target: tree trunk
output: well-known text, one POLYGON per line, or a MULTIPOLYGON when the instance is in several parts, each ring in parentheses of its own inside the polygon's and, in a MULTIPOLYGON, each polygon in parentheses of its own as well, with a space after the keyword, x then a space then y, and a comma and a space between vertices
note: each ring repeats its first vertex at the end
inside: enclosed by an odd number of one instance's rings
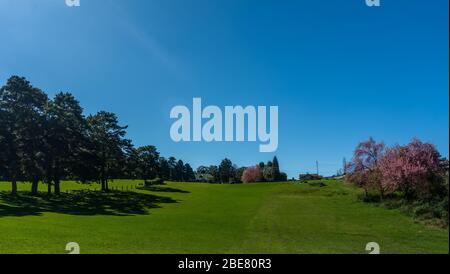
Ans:
POLYGON ((101 189, 102 191, 106 191, 106 189, 105 180, 103 179, 101 179, 101 189))
POLYGON ((409 183, 408 181, 405 185, 404 191, 405 197, 407 201, 411 201, 412 197, 412 194, 410 190, 409 183))
POLYGON ((60 190, 60 181, 59 179, 55 179, 54 182, 55 186, 54 184, 54 191, 56 195, 60 195, 61 191, 60 190))
POLYGON ((37 195, 38 193, 38 185, 39 181, 38 180, 34 180, 33 182, 32 180, 32 186, 31 191, 32 195, 37 195))
POLYGON ((60 190, 60 173, 61 175, 60 169, 60 165, 58 161, 56 161, 55 165, 54 178, 53 176, 54 186, 54 190, 56 195, 60 195, 61 191, 60 190))
POLYGON ((47 185, 48 189, 47 190, 47 194, 50 195, 51 195, 52 190, 51 187, 51 182, 48 182, 47 185))
POLYGON ((12 188, 11 193, 12 195, 16 195, 17 193, 17 182, 14 178, 12 181, 12 188))

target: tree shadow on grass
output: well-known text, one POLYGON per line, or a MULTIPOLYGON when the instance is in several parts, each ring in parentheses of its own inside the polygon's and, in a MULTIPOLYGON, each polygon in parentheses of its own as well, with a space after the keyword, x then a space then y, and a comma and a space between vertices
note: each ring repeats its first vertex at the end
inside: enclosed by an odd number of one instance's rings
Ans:
POLYGON ((181 193, 190 193, 189 191, 168 187, 163 187, 159 185, 149 185, 145 186, 141 186, 136 189, 149 191, 156 192, 162 192, 181 193))
POLYGON ((177 201, 169 197, 163 197, 149 194, 133 192, 111 191, 106 193, 98 191, 74 191, 69 194, 64 192, 59 196, 48 196, 42 193, 37 196, 32 196, 28 193, 22 191, 15 196, 5 192, 0 192, 0 217, 11 216, 26 216, 31 215, 38 216, 45 212, 49 212, 73 215, 84 215, 88 216, 99 215, 126 216, 137 215, 144 215, 148 214, 148 209, 159 208, 159 204, 166 203, 176 203, 177 201))
POLYGON ((29 207, 22 207, 12 206, 4 204, 0 204, 0 218, 5 217, 9 217, 13 216, 14 217, 33 216, 37 216, 41 214, 37 209, 29 207))

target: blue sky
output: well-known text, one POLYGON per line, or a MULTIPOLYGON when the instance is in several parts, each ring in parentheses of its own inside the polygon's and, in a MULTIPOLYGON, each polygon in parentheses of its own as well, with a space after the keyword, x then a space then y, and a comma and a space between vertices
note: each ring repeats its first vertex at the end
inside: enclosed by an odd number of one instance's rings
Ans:
POLYGON ((388 144, 407 143, 413 136, 434 143, 442 154, 448 157, 449 129, 448 56, 448 0, 384 0, 379 8, 368 8, 363 0, 278 1, 264 0, 82 0, 79 8, 68 8, 63 0, 0 0, 0 83, 4 83, 11 74, 25 76, 35 85, 52 95, 59 91, 70 91, 80 100, 87 114, 105 110, 117 113, 122 124, 129 124, 128 136, 136 145, 155 144, 164 156, 175 156, 189 162, 194 166, 217 163, 226 156, 239 165, 250 165, 269 160, 276 154, 283 170, 296 177, 299 172, 314 172, 316 159, 320 164, 320 172, 329 175, 335 173, 341 166, 343 156, 349 159, 356 143, 371 136, 388 144), (174 105, 191 105, 193 97, 201 97, 205 105, 279 105, 279 147, 276 153, 258 153, 258 143, 174 143, 168 134, 172 121, 168 114, 174 105))

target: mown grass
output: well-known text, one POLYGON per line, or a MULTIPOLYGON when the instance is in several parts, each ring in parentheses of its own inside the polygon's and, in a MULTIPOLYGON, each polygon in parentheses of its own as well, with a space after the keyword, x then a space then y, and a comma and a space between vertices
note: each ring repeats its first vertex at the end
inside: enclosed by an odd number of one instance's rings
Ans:
MULTIPOLYGON (((382 253, 449 253, 448 229, 425 226, 399 211, 361 202, 358 198, 360 190, 340 181, 328 180, 321 184, 269 183, 237 185, 218 185, 194 183, 173 183, 141 188, 140 181, 117 180, 110 184, 119 190, 106 194, 98 192, 98 185, 83 185, 72 182, 65 182, 61 185, 64 192, 59 198, 45 196, 46 186, 42 184, 40 197, 31 197, 25 192, 21 192, 18 198, 11 198, 8 192, 10 184, 0 182, 0 218, 0 253, 63 253, 67 242, 78 242, 82 253, 304 253, 365 253, 365 245, 369 242, 380 243, 382 253)), ((29 184, 20 183, 19 190, 29 191, 29 184)))

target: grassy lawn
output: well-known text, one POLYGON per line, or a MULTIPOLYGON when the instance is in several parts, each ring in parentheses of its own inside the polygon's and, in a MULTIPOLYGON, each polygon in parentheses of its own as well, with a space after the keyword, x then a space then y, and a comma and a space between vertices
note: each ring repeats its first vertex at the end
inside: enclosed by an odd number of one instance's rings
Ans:
MULTIPOLYGON (((98 190, 98 185, 80 185, 73 182, 63 182, 62 188, 65 193, 59 199, 32 198, 22 193, 16 200, 9 197, 10 183, 0 183, 0 208, 0 253, 64 253, 66 242, 78 242, 82 253, 365 253, 365 245, 369 242, 379 242, 382 253, 449 253, 449 241, 448 230, 429 227, 414 222, 411 218, 396 210, 390 210, 371 204, 362 203, 357 199, 358 189, 339 181, 327 181, 325 186, 305 184, 284 183, 233 185, 220 185, 185 183, 169 183, 144 189, 135 189, 139 181, 117 180, 110 184, 125 191, 114 191, 107 195, 94 190, 80 195, 77 190, 85 189, 98 190)), ((29 190, 30 184, 19 184, 19 190, 29 190)), ((41 191, 45 192, 46 187, 41 184, 41 191)))

